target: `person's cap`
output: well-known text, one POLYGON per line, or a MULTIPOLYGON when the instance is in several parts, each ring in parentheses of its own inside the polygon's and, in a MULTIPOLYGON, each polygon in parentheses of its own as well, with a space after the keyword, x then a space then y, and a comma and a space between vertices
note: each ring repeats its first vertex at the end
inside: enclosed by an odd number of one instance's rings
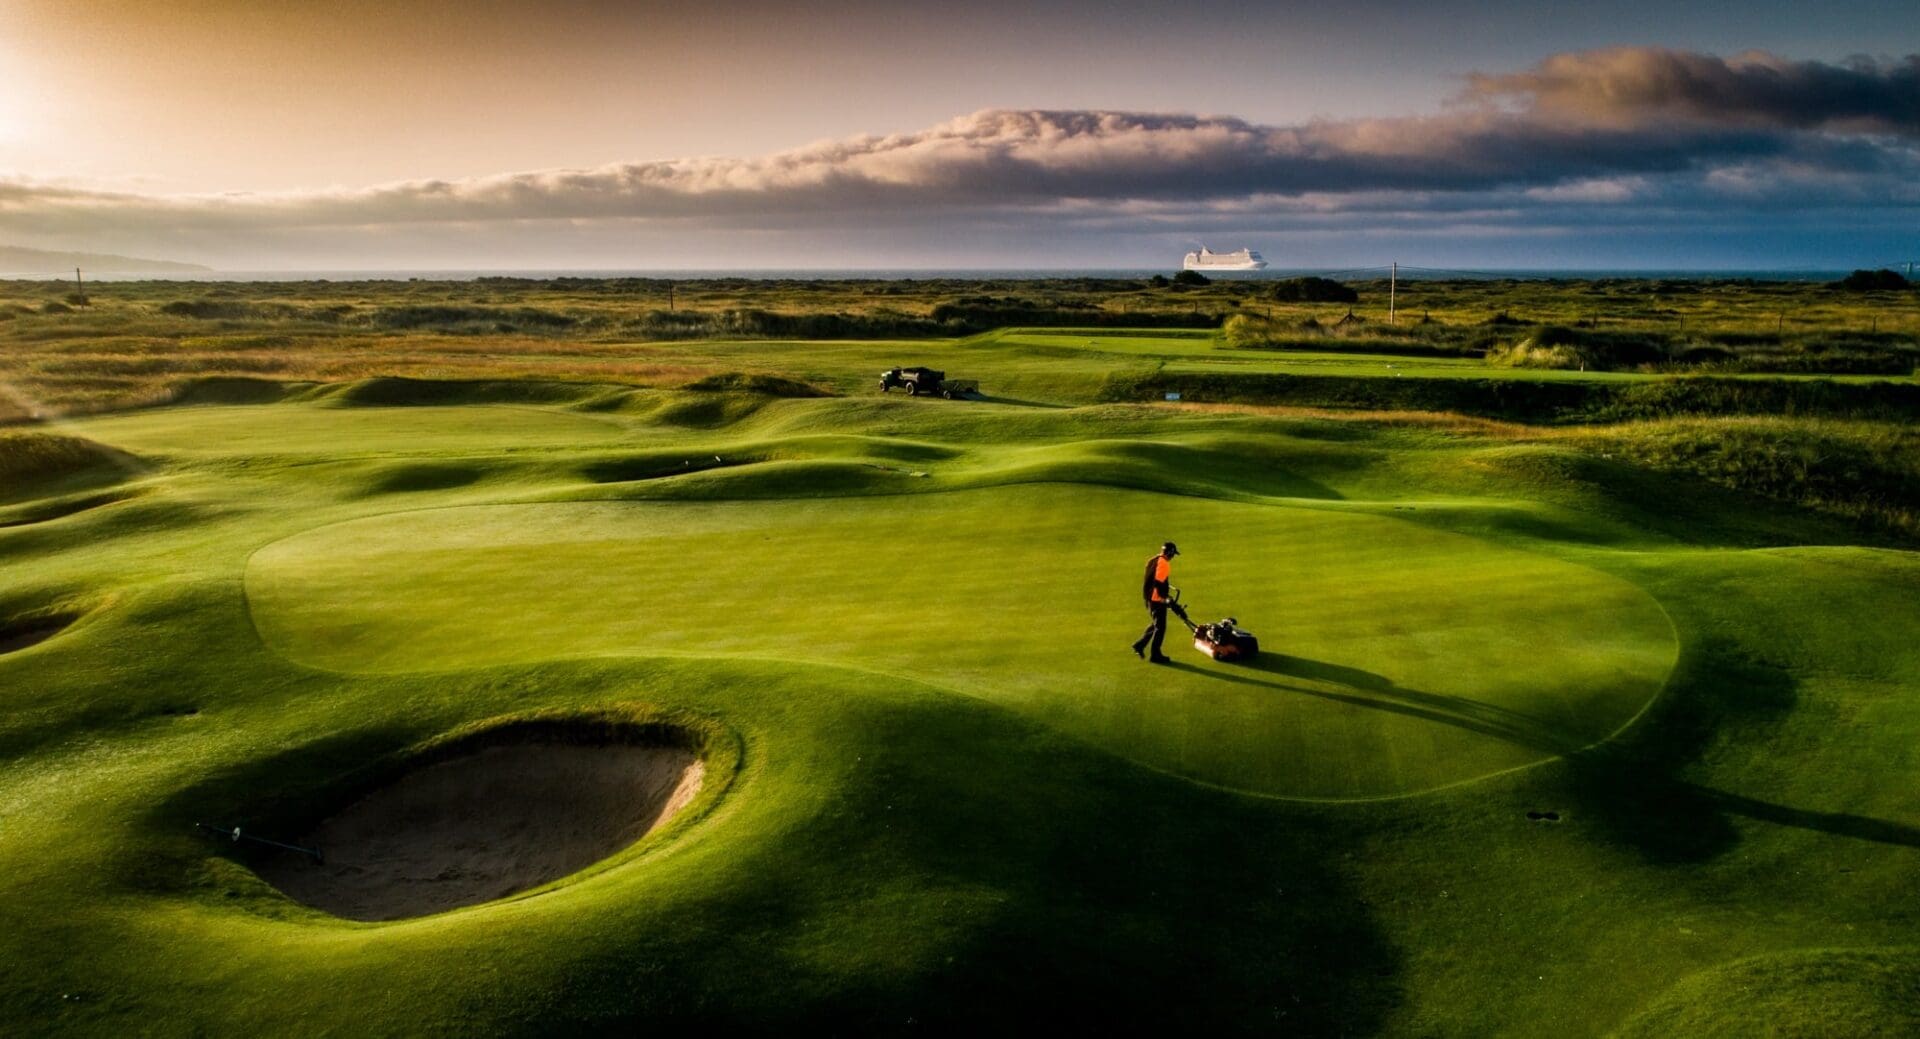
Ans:
POLYGON ((1170 557, 1180 554, 1175 542, 1169 541, 1162 544, 1162 553, 1170 557))

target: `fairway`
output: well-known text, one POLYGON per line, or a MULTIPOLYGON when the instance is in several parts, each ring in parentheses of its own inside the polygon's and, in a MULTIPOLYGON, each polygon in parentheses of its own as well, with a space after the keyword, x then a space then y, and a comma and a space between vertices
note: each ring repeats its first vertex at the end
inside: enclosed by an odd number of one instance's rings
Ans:
POLYGON ((94 1034, 157 1011, 215 1032, 299 1031, 316 1021, 351 1032, 596 1030, 630 1024, 989 1021, 1052 1006, 1080 1015, 1259 1032, 1282 1005, 1307 1034, 1580 1034, 1737 1020, 1756 975, 1808 1021, 1905 1021, 1920 819, 1911 810, 1920 565, 1910 551, 1850 545, 1838 524, 1763 508, 1582 454, 1553 432, 1135 405, 1075 407, 539 385, 374 382, 304 388, 279 404, 175 406, 64 422, 0 527, 0 686, 5 688, 0 921, 16 963, 55 943, 86 954, 17 973, 3 993, 24 1029, 94 1034), (1199 622, 1232 615, 1261 638, 1261 655, 1241 666, 1210 661, 1173 627, 1168 668, 1137 660, 1141 564, 1164 538, 1181 542, 1173 577, 1199 622), (625 758, 591 749, 605 725, 682 734, 625 758), (449 759, 442 749, 544 724, 568 737, 449 759), (200 824, 328 849, 321 863, 216 836, 200 824), (1833 982, 1830 963, 1870 965, 1858 981, 1833 982))
POLYGON ((904 675, 1006 704, 1142 763, 1212 783, 1287 797, 1354 798, 1412 793, 1539 760, 1596 742, 1626 724, 1659 689, 1677 649, 1659 606, 1629 583, 1565 562, 1387 518, 1336 510, 1245 504, 1100 488, 1042 485, 955 492, 804 501, 537 504, 412 511, 337 524, 271 544, 253 557, 246 582, 255 620, 267 643, 296 662, 341 671, 428 671, 605 654, 756 657, 819 662, 904 675), (1148 670, 1124 648, 1140 627, 1138 562, 1171 533, 1188 546, 1178 577, 1193 588, 1197 622, 1235 613, 1263 635, 1269 656, 1248 668, 1216 664, 1172 641, 1176 667, 1148 670))

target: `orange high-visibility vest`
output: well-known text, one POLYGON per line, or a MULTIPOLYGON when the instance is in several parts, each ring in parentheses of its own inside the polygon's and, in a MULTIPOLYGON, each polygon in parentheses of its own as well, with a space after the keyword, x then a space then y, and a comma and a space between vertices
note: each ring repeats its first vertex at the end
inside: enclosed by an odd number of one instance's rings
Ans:
POLYGON ((1152 568, 1153 580, 1158 583, 1151 589, 1150 599, 1155 602, 1167 601, 1162 587, 1170 578, 1171 567, 1170 560, 1163 555, 1157 555, 1150 559, 1149 564, 1152 568))

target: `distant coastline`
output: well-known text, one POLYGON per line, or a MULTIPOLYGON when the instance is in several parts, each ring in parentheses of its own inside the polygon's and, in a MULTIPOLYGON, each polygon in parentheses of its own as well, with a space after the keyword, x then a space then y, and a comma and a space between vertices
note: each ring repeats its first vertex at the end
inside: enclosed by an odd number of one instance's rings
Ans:
POLYGON ((111 254, 44 250, 0 245, 0 278, 69 278, 74 268, 80 268, 87 275, 140 276, 161 274, 209 276, 218 273, 206 266, 176 261, 137 258, 111 254))
MULTIPOLYGON (((197 282, 252 282, 471 281, 481 278, 558 279, 562 278, 609 279, 796 281, 966 281, 1084 279, 1139 279, 1172 274, 1178 268, 989 268, 867 269, 845 268, 791 269, 549 269, 297 270, 228 271, 182 264, 148 271, 112 271, 101 265, 87 274, 103 281, 174 280, 197 282)), ((1454 278, 1538 280, 1557 279, 1744 279, 1787 282, 1830 281, 1844 276, 1851 268, 1770 270, 1658 268, 1638 269, 1582 269, 1536 268, 1429 273, 1401 269, 1401 281, 1441 280, 1454 278)), ((1311 275, 1332 275, 1343 280, 1386 280, 1386 272, 1273 267, 1258 271, 1208 272, 1208 276, 1234 280, 1274 280, 1311 275)), ((8 273, 0 262, 0 278, 33 277, 37 275, 8 273)), ((58 265, 39 277, 57 277, 58 265)))

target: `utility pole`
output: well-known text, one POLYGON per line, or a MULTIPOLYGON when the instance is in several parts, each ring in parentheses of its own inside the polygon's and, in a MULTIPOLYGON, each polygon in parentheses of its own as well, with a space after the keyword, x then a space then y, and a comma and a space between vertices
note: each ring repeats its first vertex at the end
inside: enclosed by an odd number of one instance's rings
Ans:
POLYGON ((84 298, 84 288, 82 282, 82 273, 80 267, 74 269, 76 284, 76 295, 84 298))
POLYGON ((669 313, 675 311, 674 289, 675 287, 673 282, 669 281, 667 286, 668 290, 669 313))
POLYGON ((1391 265, 1390 286, 1389 323, 1394 325, 1396 316, 1397 292, 1397 261, 1393 261, 1391 265))

